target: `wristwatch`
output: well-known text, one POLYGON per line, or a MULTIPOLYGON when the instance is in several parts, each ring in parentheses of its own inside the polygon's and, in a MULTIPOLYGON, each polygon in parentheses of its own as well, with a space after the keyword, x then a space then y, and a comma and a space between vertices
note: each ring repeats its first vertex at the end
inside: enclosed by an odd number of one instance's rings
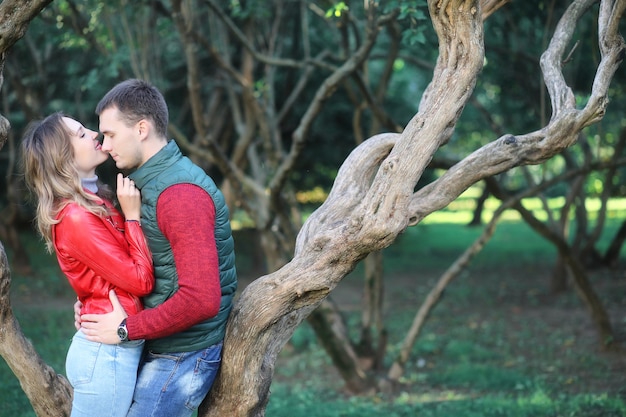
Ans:
POLYGON ((126 324, 126 317, 119 325, 117 330, 117 334, 121 342, 129 341, 128 336, 128 332, 126 324))

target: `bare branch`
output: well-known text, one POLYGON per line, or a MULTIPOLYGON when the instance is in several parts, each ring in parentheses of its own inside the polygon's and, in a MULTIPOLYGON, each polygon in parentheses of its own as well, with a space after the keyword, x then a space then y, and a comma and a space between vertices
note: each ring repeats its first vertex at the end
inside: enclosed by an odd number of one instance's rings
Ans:
POLYGON ((575 108, 575 99, 573 93, 567 84, 562 73, 562 58, 576 28, 576 23, 596 0, 580 0, 574 2, 567 10, 559 22, 547 50, 542 54, 541 61, 541 65, 544 76, 544 81, 550 95, 552 104, 552 119, 559 117, 561 112, 575 108))
MULTIPOLYGON (((576 22, 594 1, 584 0, 573 3, 563 16, 557 27, 554 38, 541 60, 544 75, 555 109, 548 125, 541 130, 524 135, 516 136, 507 134, 475 151, 435 181, 414 194, 409 210, 412 215, 410 224, 416 224, 428 214, 446 206, 471 185, 482 179, 505 171, 516 166, 527 164, 538 164, 552 157, 573 144, 582 129, 603 117, 607 103, 608 86, 621 61, 625 48, 623 39, 617 30, 617 25, 599 26, 601 44, 605 45, 592 90, 591 97, 584 109, 580 111, 575 109, 575 102, 572 91, 565 83, 561 70, 561 57, 573 33, 576 22)), ((611 22, 619 19, 622 15, 602 16, 603 12, 623 13, 625 8, 610 8, 605 5, 614 2, 606 0, 601 8, 602 21, 611 22)))
POLYGON ((500 8, 512 0, 481 0, 482 19, 485 20, 500 8))
POLYGON ((0 22, 4 22, 0 26, 0 55, 4 56, 10 47, 23 36, 31 20, 35 18, 52 0, 35 0, 26 2, 22 0, 5 0, 0 3, 0 22))
POLYGON ((309 129, 315 118, 321 110, 323 104, 330 96, 337 87, 339 83, 357 69, 367 57, 377 38, 379 27, 395 17, 395 13, 381 17, 377 22, 371 23, 368 29, 366 38, 363 43, 345 63, 325 80, 317 91, 314 98, 301 119, 299 126, 294 130, 292 145, 289 153, 283 161, 277 171, 270 185, 270 194, 278 194, 282 189, 286 180, 294 165, 297 158, 303 149, 309 129))
POLYGON ((308 64, 304 62, 295 60, 269 57, 258 52, 241 31, 223 11, 220 6, 216 4, 214 0, 204 0, 210 7, 213 10, 235 35, 241 44, 259 61, 269 65, 301 68, 308 64))

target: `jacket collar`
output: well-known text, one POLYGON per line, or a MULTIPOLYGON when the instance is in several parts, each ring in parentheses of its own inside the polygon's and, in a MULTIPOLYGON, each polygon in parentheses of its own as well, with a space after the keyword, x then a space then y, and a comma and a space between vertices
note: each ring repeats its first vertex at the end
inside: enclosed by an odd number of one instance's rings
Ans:
POLYGON ((166 169, 182 157, 180 149, 174 140, 170 140, 166 145, 135 171, 128 176, 134 181, 138 189, 140 189, 166 169))

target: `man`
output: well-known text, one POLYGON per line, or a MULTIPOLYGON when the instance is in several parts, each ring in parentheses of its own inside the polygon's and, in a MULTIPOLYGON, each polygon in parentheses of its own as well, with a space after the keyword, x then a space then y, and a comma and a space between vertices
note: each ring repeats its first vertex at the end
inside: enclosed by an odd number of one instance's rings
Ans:
POLYGON ((155 272, 155 286, 153 292, 144 298, 145 310, 128 318, 112 293, 113 312, 106 314, 87 314, 80 317, 80 324, 88 339, 113 345, 126 340, 146 339, 146 347, 140 368, 132 405, 128 416, 190 416, 203 400, 213 383, 221 361, 221 353, 226 324, 237 285, 233 239, 231 233, 228 208, 220 191, 202 169, 183 156, 175 142, 167 140, 168 109, 162 94, 153 86, 143 80, 131 79, 118 84, 105 95, 95 109, 100 119, 99 129, 104 136, 102 149, 110 154, 119 169, 132 171, 129 177, 142 192, 141 224, 153 256, 155 272))

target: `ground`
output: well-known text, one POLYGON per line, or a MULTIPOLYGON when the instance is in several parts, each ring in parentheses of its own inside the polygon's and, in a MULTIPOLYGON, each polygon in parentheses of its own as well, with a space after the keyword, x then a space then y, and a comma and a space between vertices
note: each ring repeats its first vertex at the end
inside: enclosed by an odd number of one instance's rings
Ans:
MULTIPOLYGON (((626 399, 626 278, 623 269, 590 271, 590 280, 609 313, 616 337, 614 344, 619 349, 607 350, 598 338, 590 314, 572 289, 563 294, 555 295, 549 292, 550 265, 530 265, 524 268, 469 269, 451 282, 429 317, 419 336, 407 373, 427 375, 427 379, 410 381, 410 390, 435 391, 429 378, 439 373, 445 373, 451 363, 484 355, 486 363, 497 362, 497 366, 522 372, 535 381, 545 381, 569 393, 605 393, 626 399)), ((424 298, 439 278, 440 270, 416 270, 415 273, 387 273, 385 280, 385 314, 390 334, 390 350, 399 346, 424 298)), ((338 391, 342 389, 339 376, 322 352, 314 352, 290 342, 281 353, 276 368, 275 381, 289 383, 319 376, 322 380, 331 380, 338 391), (289 370, 294 361, 303 362, 317 357, 314 369, 303 364, 298 371, 289 370)), ((70 291, 51 297, 46 288, 38 290, 35 281, 26 282, 29 278, 18 277, 13 281, 12 306, 27 310, 67 310, 70 318, 74 298, 70 291)), ((357 321, 361 309, 363 289, 360 275, 357 271, 341 282, 331 295, 349 320, 357 321)), ((258 270, 244 270, 240 277, 240 291, 261 274, 258 270)))
MULTIPOLYGON (((615 333, 614 349, 606 349, 599 339, 589 312, 572 289, 563 294, 555 295, 549 293, 550 268, 538 267, 528 269, 474 270, 467 271, 450 283, 438 305, 433 309, 417 341, 415 351, 424 370, 433 373, 446 369, 450 361, 463 360, 465 355, 475 358, 476 349, 484 349, 486 363, 491 363, 494 354, 501 367, 514 369, 527 375, 532 379, 560 386, 563 391, 573 394, 592 393, 605 393, 626 398, 626 277, 623 271, 591 271, 592 284, 607 308, 615 333), (460 348, 460 353, 454 353, 454 347, 460 348)), ((397 332, 397 338, 390 337, 391 344, 399 344, 427 293, 439 277, 437 272, 423 272, 395 274, 386 278, 386 315, 389 320, 390 333, 397 332)), ((332 298, 349 317, 353 313, 358 316, 362 301, 362 281, 357 277, 346 277, 332 293, 332 298)), ((328 362, 321 361, 322 369, 313 370, 329 380, 339 380, 339 376, 328 362)), ((287 346, 276 368, 297 357, 297 350, 287 346)), ((286 381, 294 375, 282 376, 279 369, 275 380, 286 381)), ((311 369, 304 369, 301 378, 311 377, 311 369)), ((430 389, 428 383, 412 389, 430 389)))

